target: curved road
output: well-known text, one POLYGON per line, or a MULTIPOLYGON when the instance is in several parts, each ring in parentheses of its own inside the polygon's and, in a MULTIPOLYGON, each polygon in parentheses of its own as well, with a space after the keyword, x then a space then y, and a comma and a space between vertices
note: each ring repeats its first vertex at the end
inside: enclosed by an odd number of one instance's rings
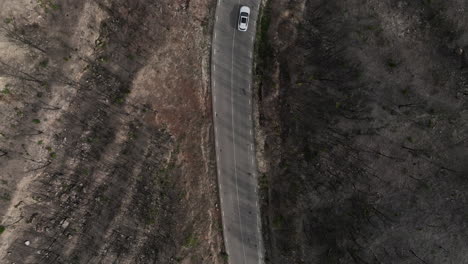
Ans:
POLYGON ((257 181, 254 147, 251 94, 252 72, 252 58, 256 24, 260 0, 218 0, 212 43, 211 77, 217 164, 224 237, 229 264, 263 264, 263 248, 261 239, 260 214, 258 202, 257 181), (241 4, 249 6, 251 10, 248 32, 241 32, 237 30, 237 20, 241 4))

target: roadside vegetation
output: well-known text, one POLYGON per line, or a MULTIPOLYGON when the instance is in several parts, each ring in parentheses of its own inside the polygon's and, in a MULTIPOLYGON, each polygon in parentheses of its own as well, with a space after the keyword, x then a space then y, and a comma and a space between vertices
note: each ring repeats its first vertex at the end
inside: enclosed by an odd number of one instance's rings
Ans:
POLYGON ((266 78, 264 71, 268 68, 268 64, 271 62, 274 55, 274 51, 268 37, 268 30, 270 25, 271 19, 271 11, 270 2, 266 1, 261 7, 259 17, 259 22, 257 26, 257 34, 254 47, 256 55, 255 62, 257 66, 255 69, 255 73, 257 80, 261 81, 262 79, 266 78))

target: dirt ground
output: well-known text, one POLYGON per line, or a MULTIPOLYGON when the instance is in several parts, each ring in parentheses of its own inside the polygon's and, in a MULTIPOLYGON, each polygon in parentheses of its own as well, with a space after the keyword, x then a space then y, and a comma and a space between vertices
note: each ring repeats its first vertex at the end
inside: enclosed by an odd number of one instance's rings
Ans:
POLYGON ((31 1, 20 0, 0 2, 0 263, 223 263, 221 225, 217 203, 216 180, 213 159, 209 79, 210 35, 215 2, 210 0, 165 0, 161 1, 125 0, 109 1, 39 0, 31 1))
POLYGON ((259 55, 257 68, 258 80, 257 138, 259 167, 263 175, 260 182, 263 192, 264 231, 269 263, 374 263, 378 264, 403 263, 468 263, 468 214, 466 209, 468 198, 468 107, 467 103, 468 89, 468 1, 423 0, 417 1, 373 0, 271 0, 265 9, 257 46, 259 55))

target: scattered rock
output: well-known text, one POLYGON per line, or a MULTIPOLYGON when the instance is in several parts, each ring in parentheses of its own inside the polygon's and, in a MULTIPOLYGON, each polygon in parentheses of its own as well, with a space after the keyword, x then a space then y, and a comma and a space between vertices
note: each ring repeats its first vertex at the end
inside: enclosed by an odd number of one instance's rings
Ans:
POLYGON ((62 223, 62 228, 66 229, 69 225, 70 224, 69 221, 65 220, 63 220, 62 223))

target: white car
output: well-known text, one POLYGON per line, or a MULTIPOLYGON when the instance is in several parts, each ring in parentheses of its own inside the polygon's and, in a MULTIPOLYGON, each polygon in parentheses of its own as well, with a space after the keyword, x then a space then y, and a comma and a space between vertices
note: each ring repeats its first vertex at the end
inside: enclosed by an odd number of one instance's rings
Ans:
POLYGON ((241 31, 247 31, 248 27, 249 18, 250 12, 250 8, 246 6, 241 6, 239 11, 238 30, 241 31))

